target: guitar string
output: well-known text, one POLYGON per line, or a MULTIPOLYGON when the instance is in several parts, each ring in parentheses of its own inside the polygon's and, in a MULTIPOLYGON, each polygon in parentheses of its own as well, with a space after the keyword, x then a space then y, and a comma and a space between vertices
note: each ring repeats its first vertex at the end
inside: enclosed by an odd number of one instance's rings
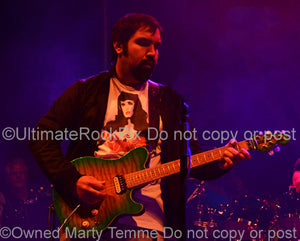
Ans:
MULTIPOLYGON (((166 165, 161 165, 158 167, 153 168, 151 173, 150 169, 148 169, 140 170, 140 174, 135 174, 129 173, 125 174, 125 179, 130 182, 131 182, 132 186, 137 186, 143 184, 145 184, 157 179, 164 177, 165 175, 169 175, 177 173, 178 169, 179 168, 174 166, 174 165, 178 165, 179 160, 177 160, 173 163, 173 167, 174 171, 171 171, 169 166, 172 164, 168 163, 164 164, 166 165), (158 171, 162 168, 162 173, 163 175, 158 171), (154 180, 151 175, 155 176, 154 180), (144 174, 145 177, 140 177, 144 174), (166 169, 168 170, 166 172, 165 168, 166 169), (150 178, 148 177, 151 176, 150 178), (141 180, 142 182, 139 181, 141 180)), ((197 158, 201 155, 195 155, 193 159, 192 158, 192 162, 197 162, 197 166, 206 163, 205 158, 197 158)), ((113 183, 107 186, 104 188, 108 191, 114 190, 115 189, 115 185, 113 183)), ((209 159, 213 160, 215 158, 210 157, 209 159)))
MULTIPOLYGON (((130 183, 132 187, 137 186, 142 184, 146 184, 154 180, 170 175, 177 173, 178 169, 178 167, 174 167, 174 165, 178 165, 178 160, 174 161, 172 164, 168 163, 163 164, 152 169, 146 169, 140 170, 138 174, 128 173, 124 175, 127 182, 131 182, 130 183), (173 164, 173 167, 174 171, 170 171, 170 166, 173 164), (159 170, 161 169, 162 171, 162 176, 159 170), (152 175, 156 177, 153 179, 152 175)), ((221 156, 227 148, 225 145, 225 147, 221 147, 210 151, 209 152, 205 152, 194 155, 192 159, 192 167, 194 167, 202 165, 219 158, 221 157, 221 156), (197 165, 193 166, 193 164, 197 165)), ((111 192, 109 191, 115 190, 115 186, 114 184, 110 182, 110 184, 105 186, 105 190, 111 192)))

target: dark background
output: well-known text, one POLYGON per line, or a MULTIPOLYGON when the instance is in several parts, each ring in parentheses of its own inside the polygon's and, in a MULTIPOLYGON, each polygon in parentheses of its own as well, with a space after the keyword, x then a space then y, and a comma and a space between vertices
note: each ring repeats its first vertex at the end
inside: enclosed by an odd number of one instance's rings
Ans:
MULTIPOLYGON (((19 127, 22 134, 24 127, 33 127, 60 94, 75 81, 95 74, 109 67, 109 39, 111 28, 118 18, 129 12, 142 12, 155 16, 161 23, 164 29, 163 41, 158 65, 152 77, 154 81, 170 85, 183 95, 190 105, 192 119, 202 145, 205 150, 224 145, 220 140, 203 141, 202 134, 205 130, 213 131, 217 130, 238 131, 238 140, 242 140, 244 131, 287 130, 296 130, 295 139, 273 156, 252 152, 252 160, 245 161, 226 176, 209 184, 210 188, 225 196, 232 197, 245 193, 256 196, 265 195, 275 198, 287 191, 292 179, 293 164, 299 156, 299 124, 300 32, 300 2, 296 0, 276 0, 268 1, 256 0, 246 1, 222 0, 152 1, 89 0, 85 1, 24 1, 9 0, 1 2, 1 88, 0 92, 1 104, 1 132, 6 127, 19 127)), ((24 158, 30 167, 31 181, 35 183, 48 183, 37 166, 28 148, 28 141, 5 141, 1 134, 0 156, 2 164, 16 156, 24 158)))

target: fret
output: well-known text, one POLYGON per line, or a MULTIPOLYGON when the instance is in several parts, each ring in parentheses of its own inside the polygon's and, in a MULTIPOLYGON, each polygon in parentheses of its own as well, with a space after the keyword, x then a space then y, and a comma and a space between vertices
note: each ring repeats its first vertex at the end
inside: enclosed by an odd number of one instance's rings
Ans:
MULTIPOLYGON (((151 181, 177 173, 180 171, 180 160, 176 160, 169 163, 162 164, 158 166, 151 168, 144 169, 135 173, 130 174, 126 175, 126 179, 128 186, 132 186, 147 183, 151 181)), ((202 165, 222 158, 227 147, 221 147, 213 150, 197 154, 192 156, 190 160, 191 162, 191 168, 202 165)), ((242 147, 246 146, 245 148, 248 149, 247 143, 249 145, 246 141, 238 143, 237 149, 240 150, 242 147)))
POLYGON ((160 167, 156 168, 158 169, 159 175, 161 177, 160 167))
POLYGON ((221 148, 217 149, 219 150, 220 158, 224 155, 223 154, 221 151, 221 148))
POLYGON ((219 153, 217 149, 215 151, 214 149, 215 160, 217 160, 221 158, 221 155, 220 157, 219 153))
POLYGON ((139 174, 134 174, 136 175, 131 175, 131 180, 134 184, 138 182, 136 178, 138 175, 139 174))
POLYGON ((153 179, 152 173, 150 168, 149 171, 151 179, 153 179))
POLYGON ((173 162, 173 166, 175 173, 176 171, 175 162, 174 164, 173 162))
POLYGON ((210 161, 211 160, 211 156, 209 151, 207 154, 208 161, 209 160, 210 161))
POLYGON ((156 173, 155 172, 155 168, 153 168, 152 171, 154 173, 152 173, 154 177, 155 180, 157 177, 156 173))
POLYGON ((132 174, 130 174, 129 179, 133 186, 134 185, 135 185, 134 175, 132 174))
POLYGON ((156 168, 153 168, 153 173, 155 178, 157 178, 156 168))
POLYGON ((159 165, 157 168, 159 175, 159 177, 162 177, 161 168, 159 165))
POLYGON ((149 180, 149 169, 146 169, 145 174, 147 183, 149 180))
POLYGON ((194 158, 193 160, 193 156, 191 159, 191 167, 195 166, 195 162, 196 162, 194 158))
POLYGON ((195 156, 197 157, 197 161, 199 165, 200 164, 199 155, 195 156))
POLYGON ((139 182, 138 178, 138 174, 134 176, 132 176, 131 180, 134 184, 138 184, 139 182))
POLYGON ((215 160, 216 160, 220 159, 219 154, 216 149, 215 151, 214 149, 214 154, 215 160))
POLYGON ((125 179, 128 186, 132 186, 132 184, 130 178, 129 179, 130 174, 126 175, 125 174, 125 179))

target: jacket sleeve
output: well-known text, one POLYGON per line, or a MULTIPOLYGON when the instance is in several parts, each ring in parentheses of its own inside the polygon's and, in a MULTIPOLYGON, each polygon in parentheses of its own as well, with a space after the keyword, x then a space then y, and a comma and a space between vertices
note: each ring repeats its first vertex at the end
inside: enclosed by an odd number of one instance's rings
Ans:
MULTIPOLYGON (((193 168, 190 173, 191 178, 192 177, 206 181, 216 179, 222 176, 230 170, 232 169, 226 169, 226 170, 219 168, 218 163, 218 161, 214 161, 207 164, 203 165, 199 167, 193 168)), ((198 140, 191 139, 190 146, 192 154, 192 155, 203 152, 203 151, 198 140)), ((190 126, 192 126, 191 123, 190 126)))
MULTIPOLYGON (((169 133, 169 137, 166 144, 165 149, 165 156, 162 158, 171 161, 180 158, 180 152, 179 154, 180 146, 180 141, 173 136, 174 130, 181 130, 180 124, 182 117, 182 105, 183 101, 182 97, 178 94, 172 89, 168 87, 163 86, 161 89, 161 114, 166 127, 167 133, 169 133)), ((193 177, 202 180, 208 180, 215 179, 223 175, 229 171, 227 170, 220 169, 218 165, 218 160, 210 163, 191 169, 190 174, 193 177)), ((202 152, 202 149, 198 140, 198 139, 191 138, 190 142, 190 146, 192 154, 196 154, 202 152)), ((189 117, 189 128, 191 132, 193 130, 193 126, 189 117)))
POLYGON ((32 152, 38 164, 46 176, 54 186, 59 193, 69 196, 74 196, 75 192, 75 185, 77 181, 81 176, 81 175, 63 154, 61 146, 61 142, 65 134, 68 131, 72 130, 80 109, 81 81, 78 81, 69 87, 53 104, 46 115, 41 118, 37 125, 35 134, 31 139, 29 144, 32 152))

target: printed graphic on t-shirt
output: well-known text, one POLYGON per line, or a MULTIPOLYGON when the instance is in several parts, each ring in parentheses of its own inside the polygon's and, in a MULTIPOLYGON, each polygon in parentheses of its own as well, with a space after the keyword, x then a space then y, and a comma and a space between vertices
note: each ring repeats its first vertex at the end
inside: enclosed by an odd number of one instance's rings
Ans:
POLYGON ((148 127, 147 118, 147 112, 143 109, 140 101, 137 94, 134 94, 122 91, 117 99, 117 106, 108 106, 108 108, 118 108, 117 114, 114 119, 106 123, 104 128, 101 133, 101 137, 98 142, 98 149, 97 153, 101 152, 104 153, 116 154, 123 155, 133 149, 141 146, 145 147, 147 142, 146 139, 146 131, 148 127))

